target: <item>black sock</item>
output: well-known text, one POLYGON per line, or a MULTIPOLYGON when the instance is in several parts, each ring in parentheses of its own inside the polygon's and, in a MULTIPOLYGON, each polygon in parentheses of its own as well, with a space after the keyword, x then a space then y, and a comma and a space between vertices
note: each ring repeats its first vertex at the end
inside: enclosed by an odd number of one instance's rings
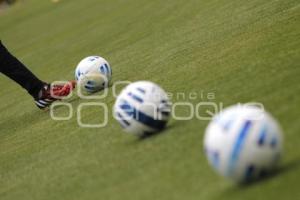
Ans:
POLYGON ((39 93, 45 84, 45 83, 40 80, 19 61, 19 60, 9 53, 7 49, 2 45, 1 40, 0 42, 0 72, 1 72, 13 80, 25 89, 33 98, 38 99, 39 97, 39 93))

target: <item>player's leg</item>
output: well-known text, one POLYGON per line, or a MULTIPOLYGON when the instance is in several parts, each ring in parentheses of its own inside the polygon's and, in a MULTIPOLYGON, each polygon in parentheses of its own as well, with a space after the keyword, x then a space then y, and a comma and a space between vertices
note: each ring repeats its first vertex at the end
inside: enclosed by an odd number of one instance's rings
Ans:
POLYGON ((29 94, 35 98, 35 99, 39 97, 39 93, 45 84, 45 83, 40 80, 30 71, 16 58, 8 52, 8 51, 0 41, 0 72, 1 72, 13 80, 26 90, 27 90, 29 94))
POLYGON ((27 90, 30 95, 34 98, 36 104, 39 108, 43 109, 49 106, 52 102, 61 98, 68 95, 72 90, 75 86, 75 82, 71 82, 64 84, 53 84, 51 88, 49 83, 48 84, 40 80, 29 70, 16 58, 8 51, 0 41, 0 72, 1 72, 13 80, 26 90, 27 90))

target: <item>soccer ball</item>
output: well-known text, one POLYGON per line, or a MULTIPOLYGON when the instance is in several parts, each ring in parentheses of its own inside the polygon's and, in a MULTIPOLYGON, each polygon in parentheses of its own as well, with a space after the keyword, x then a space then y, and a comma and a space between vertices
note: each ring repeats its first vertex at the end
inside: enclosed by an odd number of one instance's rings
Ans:
POLYGON ((77 66, 75 72, 75 77, 78 82, 78 84, 82 90, 91 93, 96 92, 107 87, 112 76, 112 72, 111 68, 109 64, 104 58, 97 56, 90 56, 88 57, 83 59, 77 66))
POLYGON ((254 180, 269 172, 275 168, 282 154, 282 132, 278 124, 271 115, 256 106, 242 105, 237 105, 228 108, 216 115, 207 127, 204 139, 204 145, 207 158, 214 169, 222 175, 231 179, 237 182, 246 182, 254 180))
POLYGON ((79 87, 81 87, 80 90, 82 92, 93 93, 102 90, 102 89, 107 87, 108 81, 106 76, 100 73, 88 73, 84 75, 83 75, 79 78, 78 83, 79 87))
POLYGON ((128 132, 140 136, 147 134, 151 134, 162 130, 166 125, 170 116, 171 108, 171 104, 169 100, 165 91, 154 83, 146 81, 140 81, 133 83, 129 84, 126 88, 122 90, 115 103, 114 108, 114 115, 115 119, 119 122, 126 132, 128 132))

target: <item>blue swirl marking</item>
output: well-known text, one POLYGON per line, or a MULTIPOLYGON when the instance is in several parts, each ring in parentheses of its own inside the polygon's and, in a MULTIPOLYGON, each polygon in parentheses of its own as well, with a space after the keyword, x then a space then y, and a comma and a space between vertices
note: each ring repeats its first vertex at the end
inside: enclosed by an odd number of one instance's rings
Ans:
POLYGON ((144 94, 147 92, 143 89, 139 87, 135 89, 139 90, 138 91, 144 94))
POLYGON ((84 86, 87 90, 92 91, 96 90, 95 89, 95 87, 90 85, 86 85, 84 86))
POLYGON ((110 70, 107 64, 105 62, 104 67, 106 70, 106 75, 109 75, 110 74, 110 70))
POLYGON ((105 71, 104 66, 100 66, 100 69, 101 73, 106 74, 105 71))
POLYGON ((118 116, 117 120, 119 121, 123 128, 125 128, 131 125, 130 124, 126 119, 125 121, 124 117, 120 114, 122 113, 117 112, 117 116, 118 116))
POLYGON ((167 122, 168 121, 156 120, 142 112, 137 110, 137 109, 130 105, 126 100, 122 100, 122 102, 119 106, 128 116, 133 118, 135 120, 147 126, 157 130, 160 130, 164 128, 167 122))
POLYGON ((259 146, 263 146, 265 143, 265 142, 267 135, 267 127, 265 126, 264 125, 259 135, 258 144, 259 146))
POLYGON ((252 124, 253 123, 249 120, 247 120, 244 124, 237 138, 233 148, 229 162, 228 171, 229 176, 234 170, 237 162, 239 158, 241 152, 243 148, 243 146, 246 140, 246 138, 249 132, 250 128, 252 124))
POLYGON ((128 96, 133 97, 131 98, 137 101, 137 102, 142 103, 144 102, 144 100, 136 95, 130 92, 129 91, 128 96))
POLYGON ((90 92, 95 92, 96 88, 97 90, 97 85, 95 81, 89 80, 88 80, 84 86, 84 88, 88 90, 90 92))
POLYGON ((102 65, 99 67, 100 72, 105 75, 110 77, 112 74, 110 67, 106 64, 106 63, 102 65))
POLYGON ((108 66, 105 64, 103 65, 105 69, 105 74, 107 75, 109 71, 108 66))
POLYGON ((78 80, 81 74, 80 70, 78 70, 76 74, 76 80, 78 80))

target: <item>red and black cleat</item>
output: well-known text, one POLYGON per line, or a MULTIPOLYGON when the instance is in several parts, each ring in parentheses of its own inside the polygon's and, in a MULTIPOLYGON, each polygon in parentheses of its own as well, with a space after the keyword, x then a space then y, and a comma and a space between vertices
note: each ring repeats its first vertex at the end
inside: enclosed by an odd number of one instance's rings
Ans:
POLYGON ((38 99, 35 99, 35 104, 36 104, 38 108, 43 109, 43 110, 47 108, 55 101, 63 99, 63 98, 68 96, 73 90, 75 88, 76 82, 77 81, 68 81, 70 82, 62 83, 58 84, 60 83, 45 84, 41 91, 38 99))

